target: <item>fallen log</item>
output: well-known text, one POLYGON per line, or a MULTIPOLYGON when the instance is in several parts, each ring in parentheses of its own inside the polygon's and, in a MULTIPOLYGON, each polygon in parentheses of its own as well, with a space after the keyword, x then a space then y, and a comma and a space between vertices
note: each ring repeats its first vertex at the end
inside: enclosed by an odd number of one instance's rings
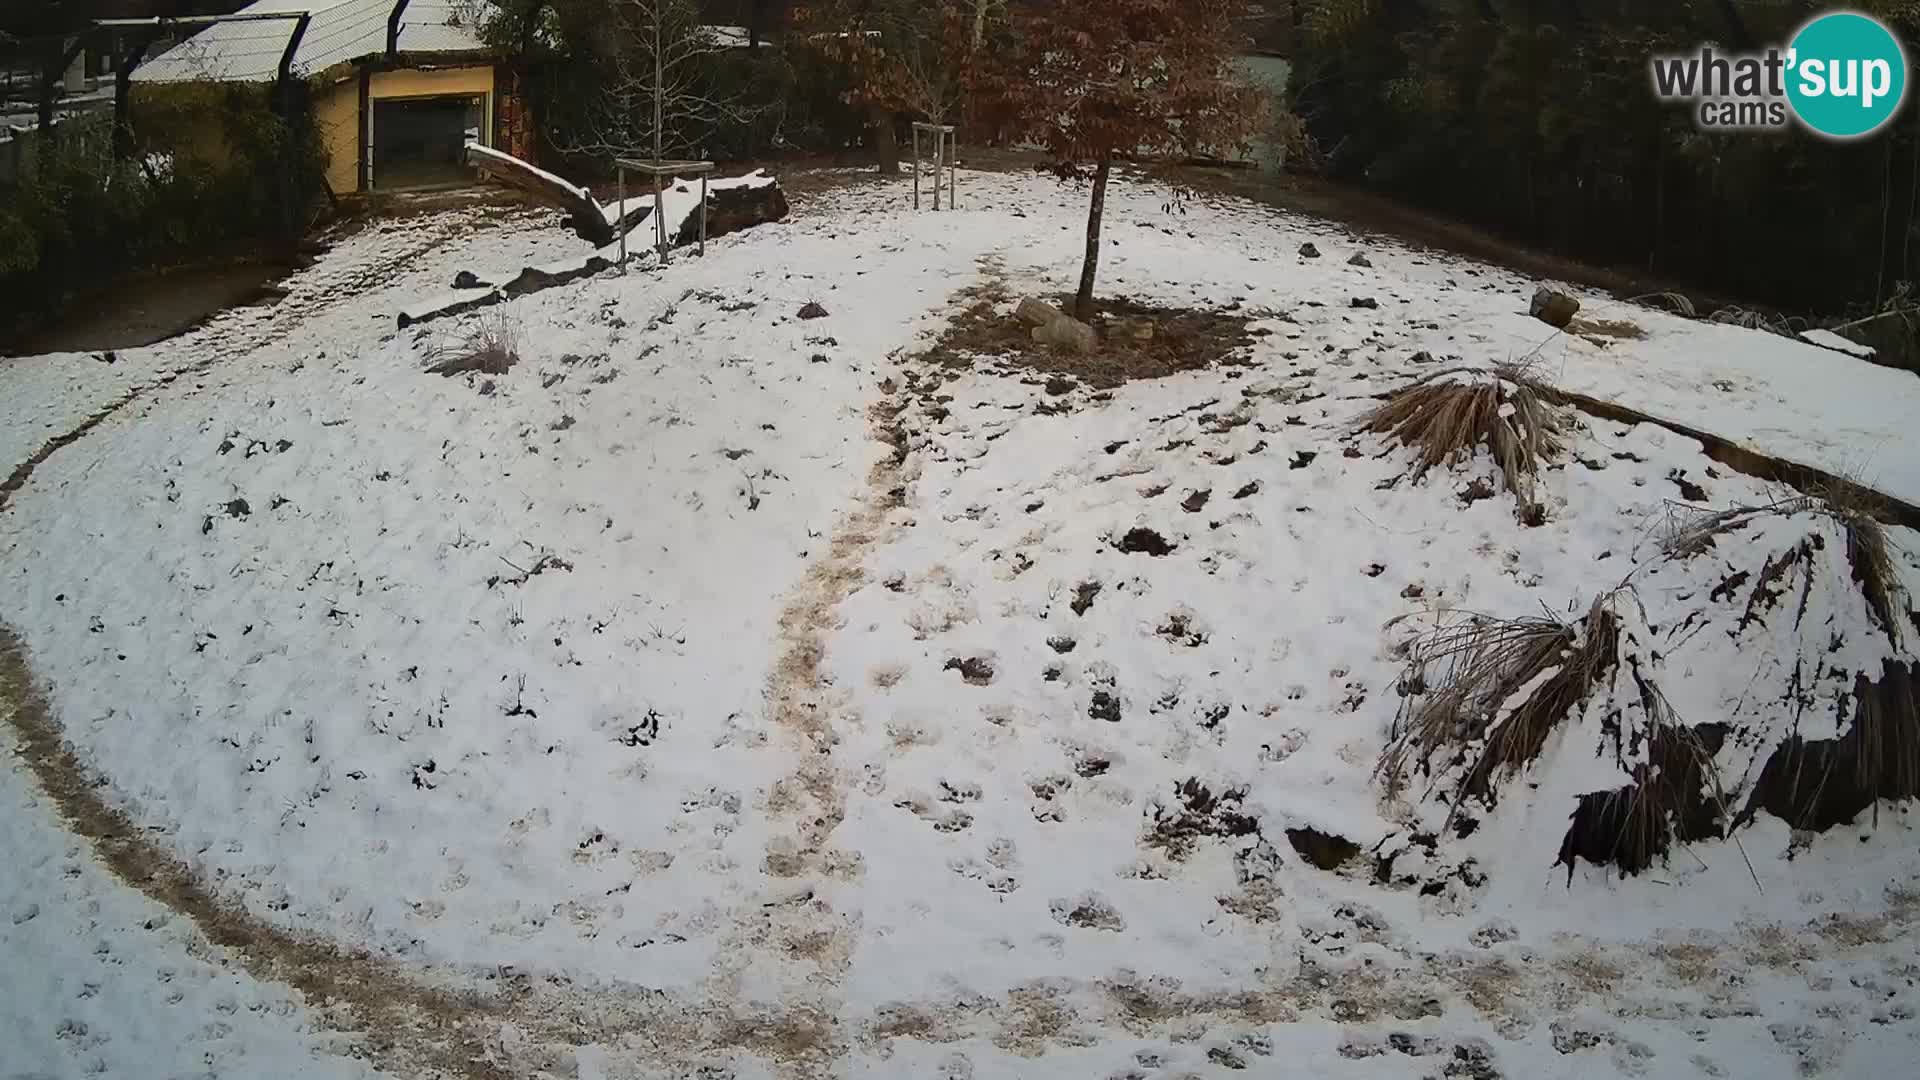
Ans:
POLYGON ((617 235, 602 208, 587 189, 512 156, 474 143, 466 145, 466 159, 470 165, 493 177, 529 193, 538 199, 568 213, 570 226, 583 239, 599 248, 613 242, 617 235))
MULTIPOLYGON (((710 181, 707 204, 706 237, 715 238, 758 225, 783 220, 789 212, 789 205, 778 182, 759 173, 731 181, 727 180, 710 181)), ((700 240, 700 219, 697 208, 683 219, 672 241, 675 246, 687 246, 700 240)))
MULTIPOLYGON (((544 267, 527 267, 503 284, 483 290, 467 289, 428 299, 400 311, 397 318, 400 329, 485 307, 510 299, 592 277, 614 267, 616 263, 600 254, 544 267)), ((716 237, 785 218, 790 208, 776 179, 757 171, 747 176, 709 182, 707 236, 716 237)), ((677 222, 671 234, 673 246, 687 246, 699 241, 699 185, 679 183, 663 192, 668 222, 677 222)), ((631 224, 647 219, 652 213, 650 193, 643 208, 630 208, 624 219, 631 224)), ((614 226, 611 220, 620 216, 618 205, 595 208, 611 234, 614 226)), ((635 249, 636 253, 648 250, 644 245, 635 249)))

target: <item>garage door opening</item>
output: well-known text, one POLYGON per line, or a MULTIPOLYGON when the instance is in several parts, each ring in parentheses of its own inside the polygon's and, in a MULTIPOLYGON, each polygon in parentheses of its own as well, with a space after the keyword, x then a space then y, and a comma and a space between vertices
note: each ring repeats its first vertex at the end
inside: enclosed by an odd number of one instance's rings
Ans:
POLYGON ((470 141, 484 142, 485 95, 463 95, 379 100, 372 101, 372 187, 388 190, 471 183, 473 174, 464 162, 464 145, 470 141))

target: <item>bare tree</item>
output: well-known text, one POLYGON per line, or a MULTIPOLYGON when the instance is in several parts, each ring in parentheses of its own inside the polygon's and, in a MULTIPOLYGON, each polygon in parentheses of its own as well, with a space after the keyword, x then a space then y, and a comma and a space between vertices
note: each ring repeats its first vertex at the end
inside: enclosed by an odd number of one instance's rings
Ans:
POLYGON ((599 99, 592 103, 588 123, 560 149, 603 157, 645 154, 656 160, 697 154, 708 131, 719 122, 746 122, 753 111, 734 94, 719 88, 712 76, 721 55, 744 44, 717 28, 703 26, 695 0, 612 0, 613 15, 604 46, 613 70, 599 99))

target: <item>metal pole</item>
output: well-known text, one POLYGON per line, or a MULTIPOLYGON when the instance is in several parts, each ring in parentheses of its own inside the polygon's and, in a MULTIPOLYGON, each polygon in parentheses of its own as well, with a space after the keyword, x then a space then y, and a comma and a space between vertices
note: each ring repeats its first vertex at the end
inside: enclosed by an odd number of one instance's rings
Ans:
POLYGON ((620 264, 622 273, 626 273, 627 254, 627 230, 625 226, 625 204, 626 198, 625 169, 624 164, 617 166, 619 218, 616 228, 619 232, 620 264))
POLYGON ((699 245, 698 252, 700 256, 704 258, 704 248, 707 232, 708 177, 704 171, 701 175, 701 196, 699 245))
POLYGON ((934 164, 935 168, 935 182, 933 190, 933 209, 936 213, 942 209, 941 201, 943 182, 943 169, 942 165, 945 142, 945 134, 936 127, 932 133, 935 138, 934 164))
POLYGON ((911 129, 913 164, 913 206, 917 212, 920 208, 920 128, 916 125, 911 129))

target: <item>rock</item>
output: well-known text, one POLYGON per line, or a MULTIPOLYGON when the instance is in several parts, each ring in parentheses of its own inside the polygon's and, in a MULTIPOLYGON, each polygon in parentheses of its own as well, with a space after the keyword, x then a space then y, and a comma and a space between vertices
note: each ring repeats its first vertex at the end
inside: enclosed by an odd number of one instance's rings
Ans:
POLYGON ((1363 268, 1371 268, 1373 264, 1364 252, 1356 252, 1348 261, 1348 265, 1363 268))
POLYGON ((1309 242, 1303 244, 1299 250, 1299 255, 1304 258, 1319 258, 1321 254, 1317 247, 1313 243, 1309 242))
POLYGON ((828 317, 829 313, 820 303, 810 301, 802 307, 798 313, 798 318, 802 320, 813 320, 828 317))
POLYGON ((1542 285, 1534 294, 1530 307, 1530 314, 1544 322, 1559 329, 1566 329, 1580 308, 1580 302, 1571 296, 1542 285))
POLYGON ((455 289, 473 289, 490 287, 488 283, 481 280, 470 271, 462 270, 455 275, 451 286, 455 289))
POLYGON ((1082 354, 1089 354, 1094 350, 1095 336, 1092 327, 1084 322, 1063 315, 1047 324, 1032 329, 1032 339, 1038 343, 1082 354))
POLYGON ((1355 309, 1377 310, 1379 306, 1378 301, 1373 298, 1353 298, 1350 302, 1350 306, 1355 309))
POLYGON ((1045 326, 1058 319, 1065 317, 1063 312, 1052 304, 1033 297, 1022 298, 1016 312, 1017 317, 1031 326, 1038 327, 1045 326))

